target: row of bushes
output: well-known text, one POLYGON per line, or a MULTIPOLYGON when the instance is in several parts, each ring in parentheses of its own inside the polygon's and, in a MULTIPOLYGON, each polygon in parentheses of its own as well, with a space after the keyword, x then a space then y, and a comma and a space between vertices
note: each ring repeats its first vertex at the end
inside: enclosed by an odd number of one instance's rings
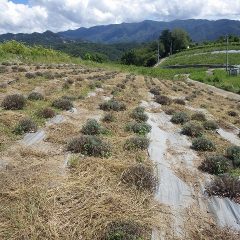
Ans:
MULTIPOLYGON (((20 94, 12 94, 14 95, 9 95, 5 97, 1 104, 1 107, 6 110, 19 110, 23 109, 26 105, 26 100, 24 96, 20 94)), ((72 102, 68 99, 63 97, 53 101, 52 106, 53 107, 63 110, 70 110, 73 106, 72 102)), ((44 97, 41 93, 35 92, 33 92, 29 94, 28 99, 33 101, 42 100, 44 99, 44 97)))

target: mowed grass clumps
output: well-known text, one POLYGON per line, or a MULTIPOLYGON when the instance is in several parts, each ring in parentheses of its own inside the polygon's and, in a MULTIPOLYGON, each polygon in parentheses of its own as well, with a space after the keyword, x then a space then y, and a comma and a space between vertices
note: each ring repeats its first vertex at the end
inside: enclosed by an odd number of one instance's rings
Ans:
POLYGON ((174 114, 171 119, 171 122, 175 124, 183 124, 189 121, 190 120, 188 115, 186 114, 188 113, 182 112, 178 112, 174 113, 174 114))
POLYGON ((146 122, 148 119, 148 117, 146 113, 145 114, 145 109, 142 107, 138 107, 134 109, 131 114, 130 113, 131 118, 135 119, 138 122, 146 122))
POLYGON ((111 154, 111 148, 109 144, 105 142, 100 138, 96 136, 92 136, 86 135, 88 136, 82 136, 74 138, 69 142, 67 146, 67 150, 72 152, 73 153, 80 153, 84 155, 98 157, 109 157, 111 154))
POLYGON ((123 220, 117 220, 119 221, 110 222, 112 223, 108 224, 106 232, 104 238, 101 239, 108 240, 140 240, 147 239, 146 236, 146 228, 133 221, 127 220, 129 221, 123 220))
POLYGON ((61 110, 71 110, 73 108, 73 104, 71 100, 64 98, 60 98, 55 100, 54 100, 52 104, 52 107, 54 107, 61 110))
POLYGON ((197 151, 214 151, 216 148, 214 143, 210 140, 204 137, 197 137, 199 138, 195 138, 192 143, 192 149, 196 150, 197 151))
POLYGON ((111 99, 111 100, 104 102, 99 105, 100 109, 104 111, 122 111, 126 110, 126 105, 124 103, 111 99))
POLYGON ((23 109, 26 104, 26 100, 23 95, 17 94, 12 94, 14 95, 9 95, 5 97, 1 105, 2 108, 6 110, 19 110, 23 109))
POLYGON ((122 174, 121 181, 126 184, 130 186, 132 186, 139 190, 146 190, 152 192, 156 191, 157 183, 158 182, 156 176, 155 176, 152 168, 148 167, 143 164, 136 164, 138 165, 134 165, 126 169, 122 174))
POLYGON ((231 163, 228 159, 221 155, 214 155, 210 156, 207 156, 205 160, 203 161, 199 167, 199 169, 205 172, 216 175, 223 174, 227 172, 232 168, 231 163))
POLYGON ((126 125, 126 131, 133 132, 140 135, 145 135, 151 131, 151 126, 148 124, 144 122, 131 122, 126 125))
POLYGON ((136 136, 138 137, 133 137, 129 139, 127 139, 124 145, 124 149, 127 150, 146 150, 148 147, 150 143, 149 139, 145 137, 140 137, 136 136))
POLYGON ((227 197, 234 200, 239 203, 240 203, 240 179, 237 177, 233 177, 226 174, 215 178, 215 180, 211 182, 209 186, 207 186, 206 191, 211 197, 213 195, 223 197, 227 197))
POLYGON ((22 119, 15 128, 14 131, 15 134, 22 134, 26 133, 35 132, 37 131, 37 125, 33 120, 26 118, 27 119, 22 119))

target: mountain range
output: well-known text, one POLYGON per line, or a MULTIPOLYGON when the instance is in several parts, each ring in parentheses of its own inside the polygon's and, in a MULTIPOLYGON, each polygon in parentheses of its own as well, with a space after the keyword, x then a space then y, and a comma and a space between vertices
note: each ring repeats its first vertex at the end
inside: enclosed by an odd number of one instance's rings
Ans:
POLYGON ((55 33, 48 31, 42 33, 22 34, 24 33, 14 34, 9 33, 0 35, 0 42, 8 40, 15 40, 24 42, 30 44, 37 44, 46 45, 59 44, 73 42, 88 42, 108 44, 117 43, 125 43, 136 42, 138 43, 151 41, 157 39, 158 37, 164 29, 168 29, 181 28, 186 30, 194 42, 201 42, 211 40, 215 40, 221 36, 228 34, 236 35, 240 36, 240 21, 231 20, 225 19, 213 21, 197 19, 190 19, 188 20, 176 20, 169 22, 147 20, 139 23, 131 23, 113 24, 101 26, 98 26, 87 28, 82 27, 78 29, 55 33))

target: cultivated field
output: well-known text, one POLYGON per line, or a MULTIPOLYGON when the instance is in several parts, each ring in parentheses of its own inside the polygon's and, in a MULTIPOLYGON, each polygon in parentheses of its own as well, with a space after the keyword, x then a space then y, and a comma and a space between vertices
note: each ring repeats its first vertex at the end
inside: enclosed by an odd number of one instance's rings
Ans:
POLYGON ((0 239, 98 239, 102 240, 131 239, 239 239, 240 197, 240 141, 239 137, 240 119, 240 106, 238 100, 227 98, 222 94, 183 80, 173 81, 109 70, 78 64, 40 64, 22 63, 18 60, 14 62, 3 62, 1 66, 0 83, 0 211, 0 239))

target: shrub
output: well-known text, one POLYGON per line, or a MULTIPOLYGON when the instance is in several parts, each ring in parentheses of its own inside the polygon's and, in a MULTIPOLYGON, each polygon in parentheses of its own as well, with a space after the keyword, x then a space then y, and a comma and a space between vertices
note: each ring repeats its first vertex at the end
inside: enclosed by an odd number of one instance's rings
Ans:
POLYGON ((214 155, 212 156, 208 156, 202 163, 199 168, 201 170, 208 173, 217 175, 225 173, 231 168, 231 165, 228 159, 223 156, 219 155, 214 155))
POLYGON ((101 104, 100 105, 100 109, 106 111, 112 111, 110 110, 117 111, 122 111, 126 110, 126 105, 123 103, 119 102, 115 100, 110 100, 105 102, 101 104))
POLYGON ((175 104, 184 105, 186 104, 184 100, 182 99, 175 99, 173 100, 175 104))
POLYGON ((189 121, 189 119, 188 115, 184 112, 178 112, 174 114, 171 119, 171 122, 175 124, 183 124, 189 121))
POLYGON ((27 72, 27 69, 23 67, 19 67, 18 70, 18 72, 27 72))
POLYGON ((148 138, 144 137, 133 137, 129 139, 128 139, 124 145, 124 149, 129 150, 134 150, 139 149, 144 150, 148 148, 149 144, 150 143, 148 138))
POLYGON ((103 140, 96 136, 82 136, 73 139, 68 143, 67 150, 72 152, 75 153, 79 153, 90 156, 99 157, 109 157, 111 154, 111 150, 110 145, 102 141, 103 140))
POLYGON ((46 118, 52 118, 56 115, 54 110, 50 108, 45 108, 43 109, 38 112, 38 116, 44 118, 48 119, 46 118))
POLYGON ((211 151, 215 150, 215 146, 210 140, 205 138, 206 137, 199 137, 195 139, 194 139, 192 143, 192 148, 197 151, 211 151))
POLYGON ((1 105, 5 110, 18 110, 23 109, 24 105, 25 107, 26 101, 23 95, 17 94, 12 94, 14 95, 9 95, 5 97, 1 105))
POLYGON ((36 74, 35 73, 31 73, 29 72, 25 74, 25 77, 29 79, 31 79, 36 78, 36 74))
POLYGON ((137 134, 144 135, 145 135, 151 131, 151 126, 149 124, 142 122, 143 123, 133 122, 128 124, 127 123, 126 130, 127 131, 131 131, 137 134))
POLYGON ((150 93, 154 94, 155 95, 160 95, 160 91, 161 91, 159 87, 154 87, 150 89, 150 93))
POLYGON ((185 135, 192 137, 201 137, 203 134, 203 128, 198 124, 192 123, 188 123, 184 125, 181 131, 182 134, 185 135))
POLYGON ((233 161, 234 166, 236 167, 240 167, 240 147, 238 146, 233 146, 229 147, 226 151, 226 156, 233 161))
POLYGON ((203 125, 206 130, 217 130, 219 128, 217 123, 215 121, 211 120, 204 122, 203 125))
POLYGON ((35 101, 36 100, 43 100, 44 98, 44 97, 41 93, 37 92, 33 92, 29 94, 28 99, 31 100, 35 101))
POLYGON ((109 113, 105 114, 102 121, 105 122, 113 122, 115 119, 113 114, 112 113, 109 113))
POLYGON ((170 105, 172 101, 169 97, 165 96, 158 95, 156 96, 155 97, 155 101, 160 104, 163 105, 170 105))
POLYGON ((153 192, 156 190, 157 184, 157 179, 154 175, 153 170, 149 167, 148 167, 143 164, 137 164, 126 169, 122 174, 121 180, 122 182, 131 186, 135 186, 138 190, 147 190, 151 192, 153 192))
POLYGON ((100 134, 102 129, 99 123, 94 119, 90 119, 88 120, 87 120, 86 124, 83 126, 81 132, 86 135, 98 135, 100 134))
POLYGON ((191 117, 192 120, 201 121, 203 122, 206 121, 206 117, 205 114, 204 114, 200 112, 196 112, 198 113, 194 113, 191 117))
POLYGON ((102 239, 109 240, 139 240, 144 239, 144 234, 145 230, 144 227, 143 227, 136 223, 132 221, 123 221, 119 220, 121 221, 115 221, 109 224, 107 227, 106 233, 104 238, 102 239))
POLYGON ((165 111, 164 112, 168 115, 173 115, 177 112, 173 109, 165 109, 165 111))
POLYGON ((148 118, 147 114, 144 113, 145 109, 142 107, 138 107, 136 108, 132 111, 131 116, 132 118, 139 122, 145 122, 149 119, 148 118))
POLYGON ((222 197, 228 197, 228 198, 236 200, 240 203, 240 182, 239 178, 230 176, 228 175, 221 175, 223 176, 216 177, 214 181, 213 180, 209 186, 207 186, 206 191, 210 196, 215 195, 222 197))
POLYGON ((56 100, 52 103, 52 106, 58 109, 64 110, 68 110, 72 109, 73 105, 71 101, 68 99, 60 98, 56 100))
POLYGON ((37 130, 37 126, 35 122, 34 122, 30 119, 25 119, 21 120, 15 128, 14 131, 14 133, 19 134, 27 133, 32 132, 36 132, 37 130))
POLYGON ((233 117, 237 117, 238 116, 237 112, 233 111, 228 111, 228 115, 233 117))

